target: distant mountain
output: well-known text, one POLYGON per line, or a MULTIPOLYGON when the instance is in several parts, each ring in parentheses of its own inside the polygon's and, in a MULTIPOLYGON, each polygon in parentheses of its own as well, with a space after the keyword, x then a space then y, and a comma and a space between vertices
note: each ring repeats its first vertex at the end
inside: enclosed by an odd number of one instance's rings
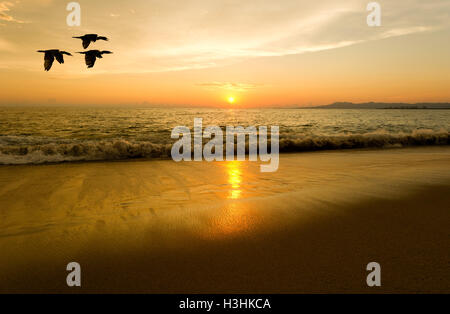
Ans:
POLYGON ((378 103, 374 102, 364 103, 339 102, 338 102, 328 105, 312 107, 300 107, 306 109, 450 109, 450 103, 397 103, 378 103))

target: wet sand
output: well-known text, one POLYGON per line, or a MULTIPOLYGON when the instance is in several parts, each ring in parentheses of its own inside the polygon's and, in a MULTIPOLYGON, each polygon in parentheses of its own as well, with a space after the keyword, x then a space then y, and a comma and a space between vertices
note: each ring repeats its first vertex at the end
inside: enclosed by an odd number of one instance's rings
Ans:
POLYGON ((406 149, 340 151, 281 155, 279 172, 273 173, 259 173, 259 164, 250 162, 180 163, 169 161, 146 161, 87 163, 32 166, 0 166, 0 292, 86 292, 235 293, 432 292, 450 292, 450 147, 426 147, 406 149), (74 260, 82 266, 82 288, 67 288, 65 266, 74 260), (366 264, 377 261, 382 266, 382 288, 368 288, 366 284, 366 264))

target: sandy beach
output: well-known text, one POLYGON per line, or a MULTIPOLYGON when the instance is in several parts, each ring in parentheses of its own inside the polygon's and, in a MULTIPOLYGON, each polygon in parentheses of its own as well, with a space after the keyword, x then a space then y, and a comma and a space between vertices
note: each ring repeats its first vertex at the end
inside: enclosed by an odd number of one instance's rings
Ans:
POLYGON ((275 173, 259 173, 259 163, 243 162, 200 162, 146 161, 73 163, 46 165, 0 166, 0 292, 80 292, 227 293, 303 293, 450 292, 450 148, 444 146, 400 149, 336 151, 281 155, 279 171, 275 173), (377 261, 382 266, 382 288, 369 288, 366 284, 366 264, 377 261), (77 261, 82 267, 82 288, 68 288, 66 284, 66 264, 77 261))

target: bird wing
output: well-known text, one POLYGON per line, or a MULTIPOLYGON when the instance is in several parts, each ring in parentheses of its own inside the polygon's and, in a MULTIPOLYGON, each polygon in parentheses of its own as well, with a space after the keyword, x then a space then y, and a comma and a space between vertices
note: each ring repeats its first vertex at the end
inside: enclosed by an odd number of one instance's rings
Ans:
POLYGON ((82 38, 83 42, 82 44, 84 49, 87 49, 89 46, 91 42, 92 41, 88 38, 83 38, 83 40, 82 38))
POLYGON ((65 63, 64 62, 64 58, 62 53, 59 52, 55 54, 55 57, 57 61, 61 64, 65 63))
POLYGON ((93 54, 87 54, 85 55, 85 59, 86 65, 89 67, 87 68, 92 68, 94 65, 96 61, 96 56, 93 54))
POLYGON ((53 54, 47 52, 46 54, 45 52, 44 62, 44 67, 45 71, 49 71, 50 70, 52 66, 54 61, 54 57, 53 54))

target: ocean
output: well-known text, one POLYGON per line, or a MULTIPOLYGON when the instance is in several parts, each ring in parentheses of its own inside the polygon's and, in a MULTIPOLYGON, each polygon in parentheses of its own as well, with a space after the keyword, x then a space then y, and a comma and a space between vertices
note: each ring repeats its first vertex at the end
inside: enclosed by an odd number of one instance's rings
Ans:
POLYGON ((0 164, 6 165, 21 164, 35 164, 80 161, 122 160, 138 158, 170 158, 171 145, 176 141, 170 137, 172 129, 177 126, 186 126, 192 130, 195 118, 203 118, 203 127, 215 125, 225 128, 227 126, 280 126, 280 153, 325 150, 368 148, 383 148, 450 144, 450 110, 375 110, 273 109, 263 109, 159 108, 73 108, 63 107, 49 108, 29 107, 13 108, 5 107, 0 109, 0 164))

